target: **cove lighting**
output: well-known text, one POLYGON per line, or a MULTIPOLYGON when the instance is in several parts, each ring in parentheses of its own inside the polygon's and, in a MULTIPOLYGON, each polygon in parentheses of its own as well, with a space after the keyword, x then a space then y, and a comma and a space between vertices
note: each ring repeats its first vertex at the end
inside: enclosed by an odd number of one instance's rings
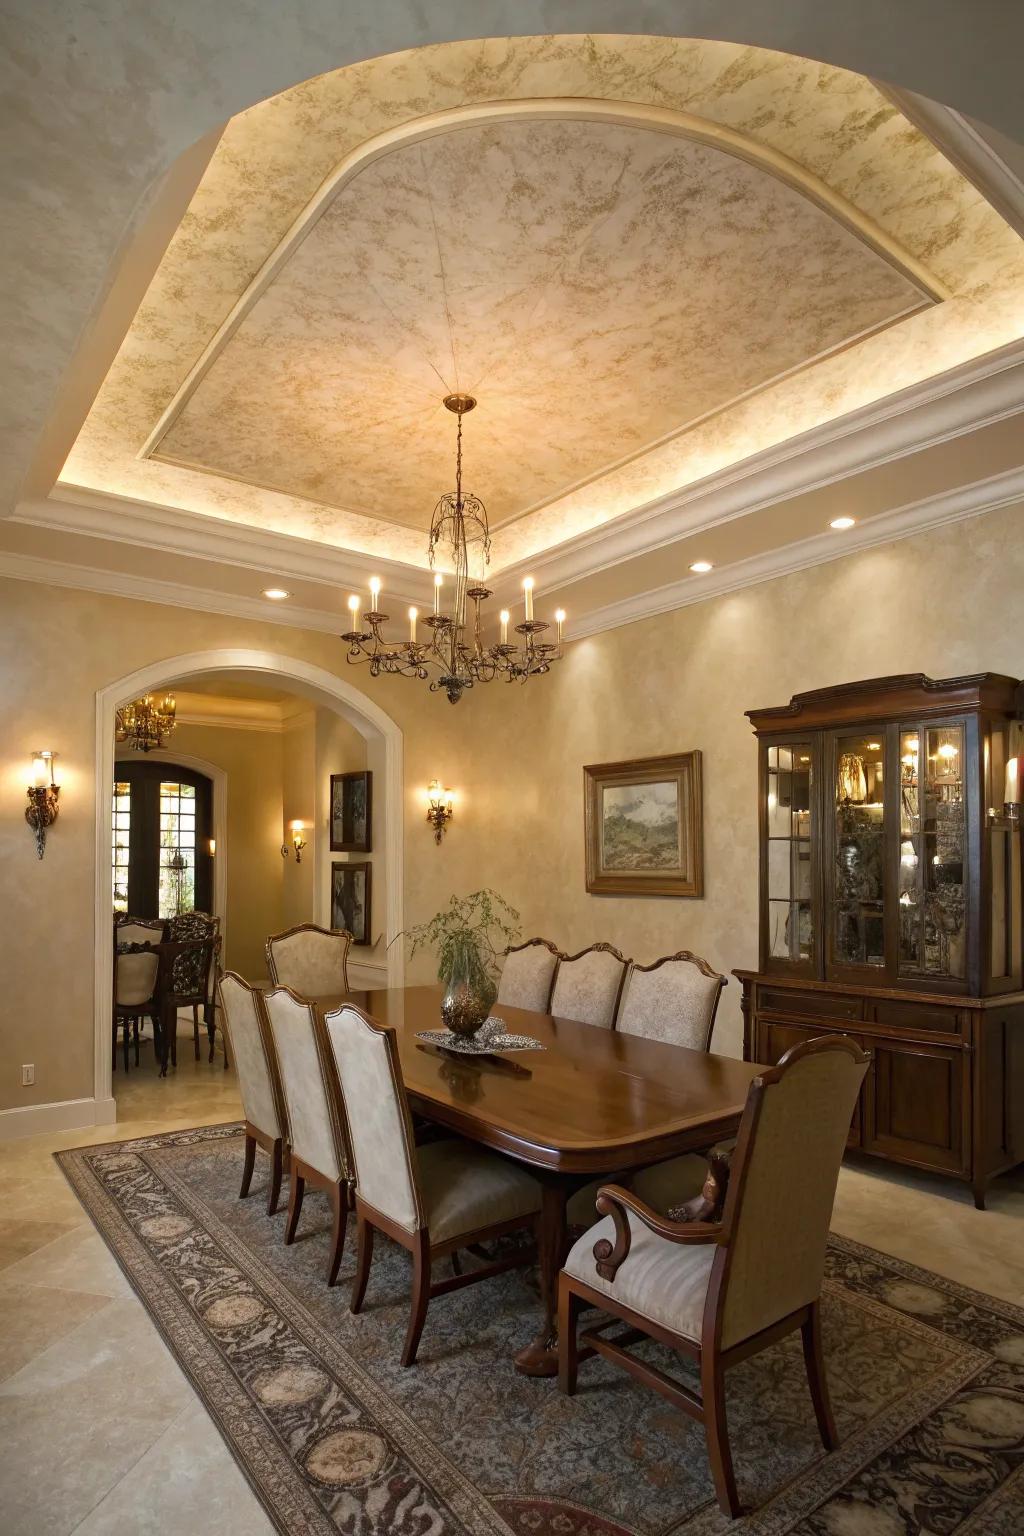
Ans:
POLYGON ((838 531, 843 531, 847 530, 855 525, 856 519, 851 516, 841 516, 831 520, 829 525, 831 529, 838 531))
POLYGON ((698 574, 704 574, 710 572, 713 568, 712 562, 701 560, 691 564, 689 568, 691 572, 698 574))
POLYGON ((285 589, 277 587, 270 587, 263 590, 262 595, 266 598, 273 601, 279 601, 287 599, 290 595, 289 591, 285 589))

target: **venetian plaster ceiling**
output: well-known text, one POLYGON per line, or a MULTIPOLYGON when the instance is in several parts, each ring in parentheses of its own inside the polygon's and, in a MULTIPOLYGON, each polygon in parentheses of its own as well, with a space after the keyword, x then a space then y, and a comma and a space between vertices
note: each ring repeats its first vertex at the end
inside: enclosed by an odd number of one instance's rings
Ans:
POLYGON ((424 526, 451 478, 453 422, 438 402, 450 388, 472 389, 481 405, 467 423, 467 480, 492 512, 496 572, 636 515, 731 465, 1024 337, 1024 255, 1021 240, 951 163, 867 79, 817 63, 733 44, 634 37, 552 38, 448 44, 378 59, 314 79, 231 120, 66 464, 59 493, 126 498, 422 567, 424 526))

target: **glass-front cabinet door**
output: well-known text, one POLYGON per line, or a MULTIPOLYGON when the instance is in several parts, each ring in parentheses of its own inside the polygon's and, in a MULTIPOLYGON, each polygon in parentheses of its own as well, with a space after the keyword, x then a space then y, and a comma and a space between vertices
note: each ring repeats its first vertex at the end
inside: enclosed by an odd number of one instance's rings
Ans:
POLYGON ((851 971, 883 971, 886 966, 886 812, 885 733, 883 729, 833 734, 831 762, 832 770, 830 820, 832 830, 829 886, 827 951, 830 974, 840 974, 851 971))
POLYGON ((769 959, 784 968, 793 965, 811 969, 815 960, 816 948, 814 886, 814 849, 812 831, 812 797, 815 791, 814 762, 815 753, 810 741, 767 746, 765 758, 767 919, 766 949, 769 959))
POLYGON ((967 962, 966 811, 965 788, 966 743, 964 723, 902 725, 899 734, 900 812, 898 870, 898 972, 900 977, 963 980, 967 962))

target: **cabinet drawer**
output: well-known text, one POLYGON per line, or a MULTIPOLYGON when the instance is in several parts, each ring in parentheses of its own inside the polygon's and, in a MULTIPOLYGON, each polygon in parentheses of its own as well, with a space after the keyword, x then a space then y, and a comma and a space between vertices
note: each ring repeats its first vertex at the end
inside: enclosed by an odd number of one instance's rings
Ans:
POLYGON ((791 989, 773 988, 761 986, 758 992, 759 1009, 781 1014, 828 1019, 860 1020, 862 1016, 862 1001, 861 997, 791 989))
POLYGON ((868 1021, 914 1031, 951 1035, 962 1035, 968 1032, 969 1015, 953 1007, 945 1007, 924 1002, 879 999, 867 1001, 866 1016, 868 1021))

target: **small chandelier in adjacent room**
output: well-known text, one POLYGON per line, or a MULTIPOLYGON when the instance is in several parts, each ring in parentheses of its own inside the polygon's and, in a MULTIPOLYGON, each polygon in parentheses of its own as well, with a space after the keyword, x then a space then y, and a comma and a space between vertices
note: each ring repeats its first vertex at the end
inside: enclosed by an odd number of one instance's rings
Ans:
POLYGON ((127 744, 131 750, 145 752, 162 747, 175 728, 176 703, 172 693, 168 692, 158 703, 152 694, 148 694, 118 709, 115 718, 115 739, 118 744, 127 744))
POLYGON ((454 570, 454 594, 450 613, 444 611, 442 574, 434 575, 434 612, 421 620, 417 608, 408 609, 409 634, 406 640, 388 639, 381 632, 390 617, 379 608, 381 582, 375 577, 370 582, 372 609, 361 616, 359 596, 348 597, 352 627, 340 637, 348 643, 348 663, 368 662, 373 677, 384 673, 429 680, 430 691, 443 691, 453 705, 474 684, 501 678, 510 682, 549 672, 551 662, 560 658, 565 612, 556 610, 556 642, 543 639, 551 625, 534 618, 533 579, 524 580, 525 617, 514 629, 522 643, 508 643, 509 611, 500 611, 500 643, 485 647, 482 640, 481 604, 493 595, 482 582, 491 551, 487 512, 482 500, 462 489, 462 419, 478 402, 469 394, 448 394, 442 404, 458 417, 455 490, 442 496, 433 512, 427 555, 432 569, 439 551, 447 553, 454 570), (429 639, 418 639, 418 624, 429 631, 429 639), (467 601, 473 603, 472 617, 467 619, 467 601), (470 577, 471 563, 480 576, 470 577))

